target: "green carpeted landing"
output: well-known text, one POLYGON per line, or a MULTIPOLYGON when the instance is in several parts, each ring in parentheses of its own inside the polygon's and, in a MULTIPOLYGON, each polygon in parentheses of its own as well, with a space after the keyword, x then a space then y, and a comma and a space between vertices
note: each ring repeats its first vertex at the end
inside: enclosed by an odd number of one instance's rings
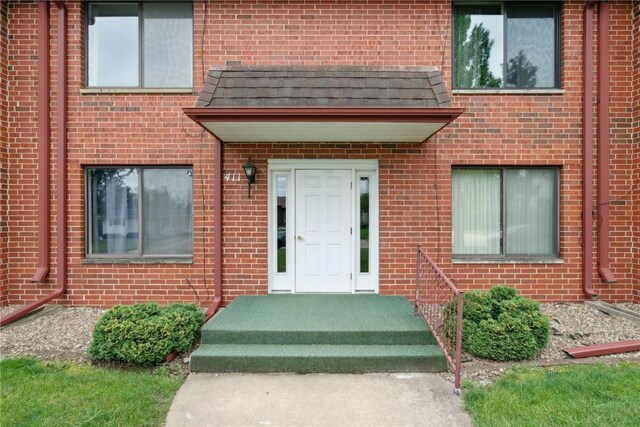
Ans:
POLYGON ((447 369, 444 357, 423 320, 413 317, 413 305, 405 297, 370 295, 271 295, 267 296, 239 296, 228 307, 206 324, 202 330, 202 345, 191 356, 191 371, 226 372, 426 372, 441 371, 447 369))

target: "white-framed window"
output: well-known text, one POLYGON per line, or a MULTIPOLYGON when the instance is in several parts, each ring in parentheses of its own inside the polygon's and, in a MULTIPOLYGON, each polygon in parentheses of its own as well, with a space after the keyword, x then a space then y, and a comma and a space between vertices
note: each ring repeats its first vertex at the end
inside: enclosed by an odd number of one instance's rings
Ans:
POLYGON ((158 88, 192 88, 193 81, 193 3, 184 1, 167 2, 135 1, 133 2, 89 2, 86 6, 86 71, 88 87, 158 88))
POLYGON ((513 258, 559 258, 559 168, 553 167, 453 167, 452 172, 452 258, 484 258, 488 259, 513 258))
POLYGON ((193 253, 193 200, 192 167, 95 167, 85 167, 86 207, 85 221, 86 237, 86 256, 90 258, 191 257, 193 253))
POLYGON ((354 187, 356 204, 355 209, 356 251, 356 291, 377 290, 379 233, 378 222, 378 187, 377 172, 372 170, 356 170, 355 175, 355 182, 354 187))
POLYGON ((283 276, 286 282, 292 267, 293 258, 291 245, 292 235, 292 221, 293 223, 291 204, 293 184, 291 180, 292 173, 289 171, 278 171, 272 173, 272 181, 274 186, 271 206, 274 211, 272 216, 275 220, 272 231, 274 236, 276 257, 274 257, 273 270, 276 277, 283 276))
POLYGON ((467 2, 461 1, 453 3, 453 57, 453 89, 502 88, 509 89, 558 88, 560 75, 559 42, 560 2, 535 2, 508 1, 500 2, 467 2))

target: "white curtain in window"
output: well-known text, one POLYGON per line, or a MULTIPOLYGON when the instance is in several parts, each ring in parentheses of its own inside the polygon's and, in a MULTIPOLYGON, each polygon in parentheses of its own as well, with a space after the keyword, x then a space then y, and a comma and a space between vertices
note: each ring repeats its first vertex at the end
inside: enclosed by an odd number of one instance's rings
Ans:
POLYGON ((511 255, 529 254, 533 255, 550 254, 556 253, 556 204, 555 200, 556 186, 556 171, 547 169, 511 169, 506 171, 506 215, 507 233, 506 247, 507 253, 511 255))
POLYGON ((107 169, 98 172, 105 181, 104 207, 105 215, 102 226, 102 231, 106 244, 106 250, 100 252, 111 254, 124 254, 137 251, 138 218, 137 213, 137 175, 134 170, 127 170, 107 169))
POLYGON ((452 173, 452 250, 453 254, 464 255, 480 254, 484 255, 501 254, 501 171, 494 169, 455 169, 452 173))

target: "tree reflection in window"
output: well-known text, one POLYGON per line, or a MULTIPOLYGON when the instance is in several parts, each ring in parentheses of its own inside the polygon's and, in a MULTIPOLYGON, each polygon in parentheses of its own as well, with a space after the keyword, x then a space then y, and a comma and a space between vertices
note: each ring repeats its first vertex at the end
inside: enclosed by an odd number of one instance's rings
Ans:
POLYGON ((529 61, 523 51, 520 51, 516 57, 510 59, 507 69, 507 82, 509 86, 520 88, 532 88, 536 87, 537 79, 536 75, 538 68, 529 61))
POLYGON ((276 232, 277 240, 277 273, 286 273, 286 258, 287 226, 286 222, 287 186, 287 176, 276 176, 277 198, 277 204, 276 202, 277 216, 276 232))
POLYGON ((360 262, 360 273, 368 273, 370 269, 369 261, 370 241, 369 232, 370 214, 369 205, 370 185, 370 181, 369 177, 361 177, 359 185, 360 195, 360 213, 359 221, 360 225, 359 234, 360 262))
POLYGON ((558 4, 550 2, 540 3, 530 3, 508 1, 491 4, 455 4, 453 8, 453 84, 455 88, 557 88, 559 77, 558 45, 559 11, 558 4))
POLYGON ((502 42, 503 38, 501 9, 500 5, 484 5, 480 6, 457 6, 454 10, 454 87, 477 88, 501 87, 503 80, 495 75, 501 75, 502 60, 502 42))
POLYGON ((90 220, 89 252, 96 254, 118 254, 137 253, 138 249, 138 174, 136 169, 124 168, 93 168, 89 170, 90 188, 89 216, 90 220))
POLYGON ((193 208, 192 169, 183 167, 159 168, 154 167, 128 168, 104 167, 87 167, 87 214, 86 218, 87 232, 87 255, 113 256, 118 257, 166 256, 191 256, 193 252, 193 208))

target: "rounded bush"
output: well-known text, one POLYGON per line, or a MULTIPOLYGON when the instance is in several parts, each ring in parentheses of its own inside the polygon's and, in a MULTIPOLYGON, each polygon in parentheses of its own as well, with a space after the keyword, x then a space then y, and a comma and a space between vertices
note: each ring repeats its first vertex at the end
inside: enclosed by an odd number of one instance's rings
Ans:
POLYGON ((464 318, 477 323, 481 321, 492 317, 492 308, 493 306, 491 296, 488 292, 476 291, 469 291, 464 294, 464 305, 463 310, 464 318))
MULTIPOLYGON (((549 319, 541 312, 539 302, 517 296, 517 291, 512 288, 497 286, 488 291, 470 291, 465 293, 464 297, 462 346, 464 351, 477 356, 498 361, 516 361, 530 359, 536 356, 547 343, 549 334, 549 319)), ((453 318, 449 317, 447 321, 449 330, 453 326, 453 318)), ((458 304, 455 300, 451 304, 458 304)))
POLYGON ((106 312, 98 321, 93 332, 93 339, 88 350, 88 354, 92 359, 107 361, 119 361, 143 365, 154 365, 162 362, 169 353, 186 351, 191 345, 204 321, 204 316, 201 310, 193 304, 172 304, 163 309, 155 303, 150 302, 128 306, 117 306, 106 312))

